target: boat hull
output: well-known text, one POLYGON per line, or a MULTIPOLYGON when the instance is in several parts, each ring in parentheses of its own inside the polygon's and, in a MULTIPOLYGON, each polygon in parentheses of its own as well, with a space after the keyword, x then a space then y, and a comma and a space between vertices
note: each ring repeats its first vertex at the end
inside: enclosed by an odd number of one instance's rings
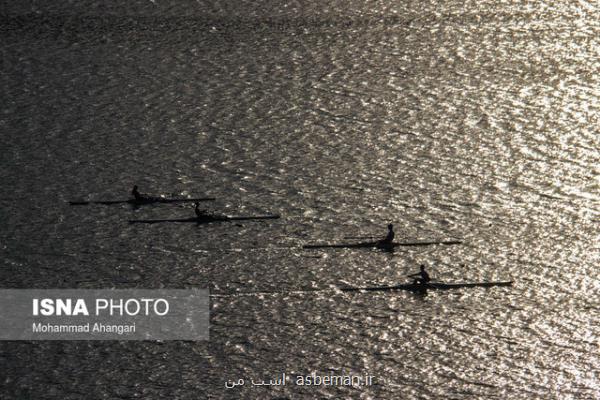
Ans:
POLYGON ((211 197, 201 198, 195 198, 191 199, 185 198, 174 198, 152 197, 145 197, 141 199, 118 200, 96 201, 69 201, 69 204, 74 206, 79 205, 89 205, 93 204, 108 205, 128 204, 137 205, 141 205, 161 203, 185 203, 194 202, 215 201, 216 199, 211 197))
POLYGON ((336 248, 358 249, 363 248, 373 248, 385 250, 390 250, 397 247, 412 247, 438 245, 457 245, 462 243, 462 241, 454 240, 449 241, 426 241, 404 242, 387 243, 382 241, 375 241, 356 243, 328 244, 320 244, 304 245, 302 249, 313 249, 336 248))
POLYGON ((365 287, 363 288, 341 288, 340 290, 345 292, 391 291, 402 291, 400 290, 408 291, 421 292, 429 290, 445 290, 480 287, 482 288, 497 287, 507 287, 512 286, 513 281, 502 281, 500 282, 486 282, 464 283, 439 283, 417 284, 412 283, 393 286, 365 287))
POLYGON ((256 220, 277 219, 281 217, 278 215, 256 216, 246 216, 234 217, 214 215, 206 215, 208 216, 186 218, 180 219, 164 219, 142 220, 131 220, 127 221, 131 224, 140 223, 146 224, 165 223, 188 223, 205 224, 215 222, 228 222, 233 221, 252 220, 256 220))

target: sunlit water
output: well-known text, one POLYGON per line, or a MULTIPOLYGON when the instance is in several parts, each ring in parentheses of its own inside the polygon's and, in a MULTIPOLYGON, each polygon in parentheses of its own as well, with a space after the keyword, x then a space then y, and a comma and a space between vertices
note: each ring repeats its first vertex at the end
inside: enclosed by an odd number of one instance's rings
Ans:
POLYGON ((402 5, 384 2, 286 3, 191 2, 185 6, 159 2, 133 2, 126 7, 90 1, 73 4, 16 4, 2 19, 1 199, 1 285, 5 288, 169 288, 206 287, 211 289, 211 337, 209 342, 17 342, 0 344, 2 398, 162 398, 195 399, 199 398, 544 399, 592 399, 600 397, 598 238, 600 194, 599 84, 600 26, 595 2, 413 2, 402 5), (153 193, 216 196, 209 209, 233 215, 281 213, 282 220, 208 225, 127 225, 127 219, 193 216, 190 205, 68 207, 68 199, 124 199, 134 183, 153 193), (423 262, 435 278, 448 282, 514 280, 515 287, 432 292, 424 296, 407 293, 342 293, 336 287, 402 283, 423 262), (345 241, 343 236, 384 235, 387 222, 394 222, 398 239, 463 239, 464 245, 405 249, 392 254, 357 250, 302 251, 302 243, 345 241), (376 384, 368 387, 224 387, 227 379, 262 379, 281 374, 371 374, 376 384))

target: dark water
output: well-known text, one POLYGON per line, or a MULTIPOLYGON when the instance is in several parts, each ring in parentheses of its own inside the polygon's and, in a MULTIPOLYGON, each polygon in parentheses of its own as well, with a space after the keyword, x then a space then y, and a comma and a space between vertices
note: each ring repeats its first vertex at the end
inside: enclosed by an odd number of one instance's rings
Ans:
POLYGON ((7 342, 0 344, 2 399, 214 398, 517 399, 592 399, 600 397, 598 238, 600 195, 599 78, 600 23, 595 2, 372 2, 367 3, 131 2, 125 6, 90 1, 44 5, 33 2, 14 3, 2 14, 1 133, 1 285, 5 288, 171 288, 204 287, 211 289, 211 337, 209 342, 7 342), (193 216, 190 205, 69 207, 68 199, 124 199, 135 182, 145 191, 170 195, 217 196, 209 209, 231 215, 281 213, 282 220, 208 225, 127 225, 127 219, 193 216), (427 293, 342 293, 335 287, 396 284, 424 262, 435 278, 446 282, 516 280, 512 288, 470 289, 427 293), (352 250, 302 251, 303 243, 344 241, 343 236, 384 235, 387 222, 394 222, 398 240, 460 238, 464 245, 409 248, 392 253, 352 250), (226 380, 273 378, 284 372, 291 375, 374 375, 373 386, 263 387, 248 385, 225 390, 226 380))

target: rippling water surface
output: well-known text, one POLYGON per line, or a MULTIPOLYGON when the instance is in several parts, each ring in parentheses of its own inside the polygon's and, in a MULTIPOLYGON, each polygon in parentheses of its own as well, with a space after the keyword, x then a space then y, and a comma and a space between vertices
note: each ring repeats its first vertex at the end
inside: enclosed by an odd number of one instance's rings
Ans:
POLYGON ((215 398, 592 399, 600 397, 599 229, 600 185, 599 91, 600 26, 596 2, 460 1, 441 2, 281 2, 130 2, 127 6, 95 1, 15 4, 2 16, 1 111, 1 285, 5 288, 162 288, 207 287, 211 289, 211 337, 209 342, 17 342, 0 344, 2 398, 29 398, 215 398), (125 198, 134 182, 147 191, 169 195, 212 195, 219 198, 209 209, 233 215, 280 213, 282 220, 208 225, 127 225, 127 219, 193 216, 190 205, 68 207, 67 200, 125 198), (435 278, 446 282, 515 280, 513 288, 469 289, 426 293, 344 293, 335 287, 398 284, 424 262, 435 278), (383 235, 387 223, 394 222, 399 240, 461 238, 463 245, 408 248, 391 253, 354 250, 302 251, 303 243, 345 241, 344 236, 383 235), (269 377, 286 371, 288 375, 367 374, 375 376, 373 387, 223 387, 227 379, 269 377))

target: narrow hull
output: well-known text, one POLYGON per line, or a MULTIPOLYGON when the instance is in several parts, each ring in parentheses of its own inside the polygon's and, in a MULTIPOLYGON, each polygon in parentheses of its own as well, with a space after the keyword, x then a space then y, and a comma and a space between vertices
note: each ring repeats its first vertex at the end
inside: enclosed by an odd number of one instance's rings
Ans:
POLYGON ((208 215, 201 217, 196 217, 180 219, 164 219, 142 220, 129 220, 128 222, 131 224, 140 223, 144 224, 167 223, 190 223, 203 224, 215 222, 228 222, 233 221, 252 220, 256 220, 277 219, 281 217, 279 215, 257 216, 247 216, 233 217, 213 215, 208 215))
POLYGON ((109 205, 125 204, 140 205, 162 203, 185 203, 194 202, 215 201, 216 199, 211 197, 201 198, 195 198, 191 199, 185 198, 174 198, 152 197, 147 197, 140 199, 117 200, 97 201, 69 201, 69 204, 74 206, 77 205, 90 205, 92 204, 109 205))
POLYGON ((481 288, 498 287, 505 287, 512 286, 513 281, 502 281, 500 282, 486 282, 464 283, 429 283, 424 285, 420 284, 404 284, 393 286, 366 287, 362 288, 341 288, 340 290, 345 292, 374 291, 401 291, 399 290, 419 292, 430 290, 444 290, 481 287, 481 288))
POLYGON ((356 243, 328 244, 322 244, 304 245, 302 249, 312 249, 335 248, 357 249, 362 248, 376 248, 385 250, 389 250, 398 247, 412 247, 438 245, 457 245, 462 243, 463 241, 453 240, 451 241, 426 241, 404 242, 400 242, 388 243, 380 241, 375 241, 356 243))

